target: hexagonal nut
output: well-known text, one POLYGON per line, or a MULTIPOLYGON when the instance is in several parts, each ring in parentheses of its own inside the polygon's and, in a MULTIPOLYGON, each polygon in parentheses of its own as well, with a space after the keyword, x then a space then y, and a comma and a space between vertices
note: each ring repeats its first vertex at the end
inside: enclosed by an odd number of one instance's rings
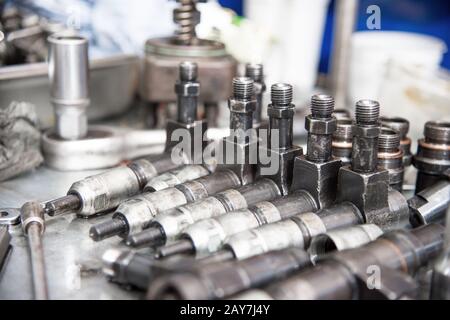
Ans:
POLYGON ((243 101, 234 99, 235 98, 231 98, 230 100, 229 98, 229 108, 231 112, 245 113, 254 112, 256 109, 256 100, 243 101))
POLYGON ((87 114, 86 116, 85 108, 64 106, 56 109, 56 127, 57 133, 62 139, 69 140, 76 140, 84 138, 87 134, 88 130, 87 114))
POLYGON ((342 167, 339 172, 338 179, 338 187, 337 202, 349 201, 356 205, 362 214, 366 223, 373 223, 380 226, 388 224, 391 220, 388 200, 389 182, 389 174, 387 170, 382 170, 372 173, 358 173, 351 170, 350 167, 342 167))
POLYGON ((177 82, 175 85, 175 91, 178 95, 185 96, 199 96, 200 94, 200 86, 198 82, 177 82))
POLYGON ((294 116, 295 112, 295 106, 293 105, 281 108, 275 107, 271 104, 268 107, 268 116, 272 118, 291 118, 294 116))
POLYGON ((381 127, 379 126, 373 126, 365 127, 358 125, 353 125, 352 129, 353 135, 354 136, 365 137, 370 138, 374 138, 379 136, 381 129, 381 127))
POLYGON ((305 128, 309 133, 316 134, 333 134, 337 129, 337 121, 335 117, 333 117, 329 119, 315 119, 310 115, 306 117, 305 122, 305 128))
POLYGON ((269 149, 265 147, 259 147, 258 168, 257 177, 272 179, 278 186, 283 195, 287 195, 291 188, 294 164, 296 157, 303 155, 303 148, 296 146, 294 146, 288 150, 281 151, 269 149))
POLYGON ((342 164, 340 160, 334 159, 327 162, 318 163, 307 160, 305 156, 295 158, 293 177, 294 175, 294 180, 292 184, 292 190, 306 190, 313 196, 320 208, 328 207, 336 201, 338 175, 342 164))

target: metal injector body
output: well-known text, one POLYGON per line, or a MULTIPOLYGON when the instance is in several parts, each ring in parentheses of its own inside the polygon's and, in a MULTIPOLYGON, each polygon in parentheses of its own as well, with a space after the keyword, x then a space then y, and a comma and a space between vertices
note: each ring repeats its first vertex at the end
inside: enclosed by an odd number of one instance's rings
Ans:
POLYGON ((418 172, 416 186, 416 193, 417 193, 439 181, 446 179, 444 172, 450 168, 450 122, 426 122, 424 132, 425 138, 418 141, 418 149, 417 153, 413 158, 413 165, 417 168, 418 172))
POLYGON ((338 183, 337 201, 342 202, 349 201, 357 206, 364 218, 364 222, 378 225, 384 229, 397 226, 401 222, 403 217, 397 214, 389 209, 389 174, 387 170, 382 170, 378 168, 378 140, 381 129, 379 118, 380 106, 378 102, 371 100, 361 100, 356 103, 356 122, 353 127, 353 138, 352 161, 351 166, 343 167, 339 170, 338 183))
POLYGON ((198 67, 196 63, 186 61, 179 64, 179 78, 175 85, 175 90, 177 97, 177 104, 178 116, 177 121, 169 120, 167 126, 166 152, 170 153, 174 147, 181 148, 189 158, 189 162, 197 164, 203 162, 203 150, 206 145, 206 141, 204 141, 204 135, 207 130, 207 122, 203 120, 196 121, 197 117, 197 111, 198 99, 200 92, 200 85, 197 80, 198 72, 198 67), (181 137, 183 138, 182 143, 176 139, 181 137))
POLYGON ((444 243, 444 247, 440 255, 434 264, 430 297, 432 299, 446 300, 450 300, 450 207, 447 209, 446 226, 444 243))
POLYGON ((21 209, 22 232, 27 236, 30 255, 32 280, 33 282, 34 298, 37 300, 45 300, 49 299, 47 280, 46 270, 42 237, 45 230, 44 210, 42 205, 37 202, 28 202, 23 205, 21 209))
POLYGON ((380 117, 382 126, 390 128, 398 132, 400 136, 400 148, 403 152, 403 166, 406 168, 412 164, 411 140, 408 136, 410 125, 409 121, 406 119, 398 117, 380 117))
POLYGON ((256 167, 258 156, 258 139, 256 131, 253 128, 253 113, 256 108, 256 100, 254 94, 254 81, 247 77, 237 77, 233 79, 233 96, 229 99, 230 119, 230 128, 231 132, 230 136, 223 139, 220 143, 216 152, 216 157, 219 169, 224 168, 232 170, 237 174, 241 181, 242 185, 246 185, 254 181, 256 173, 256 167))
POLYGON ((253 290, 240 295, 240 299, 264 298, 268 299, 319 300, 375 299, 401 299, 406 296, 414 295, 417 288, 416 283, 412 279, 418 269, 437 256, 442 249, 444 229, 441 225, 432 224, 410 231, 400 230, 388 232, 376 240, 358 248, 337 252, 324 256, 316 265, 286 279, 270 285, 262 290, 253 290), (376 268, 381 274, 379 286, 369 287, 370 279, 374 272, 367 272, 369 267, 376 268))
POLYGON ((303 154, 303 148, 293 145, 293 119, 295 112, 295 107, 292 103, 293 97, 293 87, 288 84, 278 83, 271 86, 271 97, 272 103, 268 106, 269 126, 267 145, 259 147, 259 159, 257 176, 269 178, 275 181, 278 185, 283 195, 287 195, 291 189, 293 168, 296 157, 303 154))
POLYGON ((242 185, 239 178, 232 170, 220 170, 210 175, 194 180, 179 184, 174 187, 169 188, 155 192, 147 192, 121 203, 114 214, 111 220, 92 226, 90 230, 90 237, 96 241, 102 240, 117 235, 125 237, 132 233, 139 232, 148 227, 156 215, 170 209, 203 199, 211 195, 221 191, 242 185))
POLYGON ((253 183, 236 189, 229 189, 218 193, 205 199, 176 208, 155 217, 148 229, 138 233, 130 235, 126 240, 127 245, 136 246, 150 245, 148 246, 164 245, 168 240, 172 240, 184 231, 190 225, 198 221, 209 218, 214 217, 237 210, 246 208, 262 201, 270 201, 282 195, 276 183, 269 179, 260 179, 253 183))
POLYGON ((352 132, 353 124, 353 120, 347 118, 337 119, 337 128, 333 135, 332 148, 332 156, 336 159, 341 160, 343 166, 347 166, 351 164, 352 153, 353 137, 353 130, 352 132))
POLYGON ((381 130, 379 137, 378 152, 378 167, 389 172, 389 183, 390 187, 402 192, 403 187, 404 173, 403 156, 403 152, 400 148, 400 137, 398 133, 394 130, 389 128, 383 127, 381 130))
POLYGON ((294 272, 311 265, 311 262, 308 254, 300 249, 291 248, 282 251, 272 252, 241 261, 233 261, 217 264, 210 264, 206 265, 198 264, 189 270, 177 272, 161 277, 150 283, 147 295, 147 299, 164 299, 167 295, 169 291, 173 294, 175 299, 190 300, 201 300, 222 299, 253 287, 259 287, 274 281, 279 280, 294 272))
POLYGON ((266 85, 264 81, 264 69, 262 64, 248 63, 250 64, 246 64, 245 71, 245 76, 252 79, 254 82, 254 88, 256 100, 256 108, 253 114, 253 128, 258 128, 263 127, 262 120, 263 97, 266 90, 266 85))
POLYGON ((311 100, 311 115, 307 116, 305 120, 305 127, 308 132, 307 148, 307 152, 306 156, 300 156, 296 157, 294 165, 292 188, 294 190, 306 190, 312 194, 318 205, 319 209, 332 205, 335 201, 338 173, 342 164, 340 160, 332 158, 332 137, 337 128, 337 119, 333 116, 334 104, 334 100, 331 96, 325 95, 314 95, 311 100))
POLYGON ((450 204, 450 181, 446 180, 442 180, 423 190, 416 194, 416 195, 407 201, 410 209, 410 222, 413 227, 424 225, 435 222, 442 222, 444 219, 446 210, 450 204))
POLYGON ((194 253, 200 257, 209 255, 221 249, 226 239, 231 236, 240 232, 285 219, 304 212, 313 212, 318 209, 313 197, 307 192, 303 190, 293 192, 289 195, 270 201, 264 201, 248 208, 224 214, 220 216, 199 221, 187 227, 179 237, 180 240, 160 248, 157 251, 157 257, 165 257, 180 253, 194 253))

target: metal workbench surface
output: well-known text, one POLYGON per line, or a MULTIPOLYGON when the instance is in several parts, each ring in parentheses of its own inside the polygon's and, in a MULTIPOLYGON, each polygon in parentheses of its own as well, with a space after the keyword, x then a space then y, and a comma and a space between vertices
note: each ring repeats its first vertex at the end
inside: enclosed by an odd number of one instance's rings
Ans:
MULTIPOLYGON (((53 218, 46 217, 46 231, 44 235, 44 247, 50 298, 55 299, 133 299, 138 298, 138 293, 125 290, 117 285, 109 282, 101 271, 101 257, 106 249, 116 246, 125 246, 121 243, 121 239, 117 237, 100 242, 94 242, 89 236, 89 229, 91 225, 110 219, 110 215, 95 217, 91 219, 78 219, 74 213, 53 218)), ((85 172, 59 172, 42 167, 34 171, 12 180, 0 184, 0 208, 19 208, 26 202, 31 200, 46 201, 65 194, 73 182, 90 175, 97 173, 96 171, 85 172)), ((20 225, 11 228, 13 249, 5 267, 0 277, 0 299, 33 299, 32 283, 27 240, 23 235, 20 225)))

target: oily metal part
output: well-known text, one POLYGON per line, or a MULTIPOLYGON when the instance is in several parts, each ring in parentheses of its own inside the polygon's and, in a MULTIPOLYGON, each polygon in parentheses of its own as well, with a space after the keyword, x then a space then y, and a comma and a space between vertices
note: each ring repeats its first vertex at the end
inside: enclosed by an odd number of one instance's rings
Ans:
POLYGON ((334 158, 341 160, 343 166, 350 165, 351 163, 352 150, 353 140, 353 130, 352 132, 353 124, 353 120, 347 118, 337 119, 337 128, 333 135, 332 148, 332 154, 334 158))
POLYGON ((404 176, 403 152, 400 148, 400 136, 396 130, 384 127, 381 130, 379 137, 378 156, 378 164, 379 168, 383 169, 388 170, 389 174, 389 183, 390 187, 402 192, 404 176))
POLYGON ((446 225, 444 248, 442 252, 434 264, 432 280, 430 297, 431 299, 448 300, 450 299, 450 206, 447 210, 446 225))
POLYGON ((383 126, 390 128, 396 131, 400 136, 400 148, 403 152, 403 163, 404 167, 409 167, 412 163, 411 140, 408 136, 410 125, 408 120, 403 118, 397 117, 381 117, 380 119, 383 126))
POLYGON ((11 246, 10 244, 11 240, 11 236, 10 234, 7 226, 1 226, 0 224, 0 280, 1 282, 1 278, 2 272, 7 262, 8 257, 10 252, 11 252, 11 246))

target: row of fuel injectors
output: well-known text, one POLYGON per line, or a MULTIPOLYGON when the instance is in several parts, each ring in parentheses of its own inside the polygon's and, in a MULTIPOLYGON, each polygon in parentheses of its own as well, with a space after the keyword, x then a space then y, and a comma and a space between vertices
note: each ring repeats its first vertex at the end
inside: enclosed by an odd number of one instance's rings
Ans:
POLYGON ((205 120, 197 120, 197 106, 200 89, 197 64, 183 61, 179 68, 179 79, 175 85, 178 102, 178 119, 168 121, 165 153, 157 156, 149 156, 74 183, 66 196, 47 202, 33 210, 24 205, 25 214, 38 217, 31 222, 43 223, 44 214, 55 216, 76 211, 80 217, 87 218, 114 211, 107 221, 92 226, 88 235, 96 242, 118 235, 129 248, 111 248, 103 254, 104 272, 110 280, 124 286, 145 292, 148 299, 389 299, 450 298, 450 263, 447 258, 450 249, 443 238, 450 238, 450 231, 445 231, 445 216, 450 203, 450 124, 445 122, 429 122, 425 124, 424 138, 419 141, 417 154, 412 156, 408 120, 380 117, 380 104, 370 99, 356 102, 354 117, 347 111, 334 109, 334 98, 323 93, 311 97, 310 113, 305 120, 307 134, 306 151, 293 143, 294 106, 292 85, 282 83, 270 87, 271 102, 267 108, 268 121, 262 120, 261 113, 266 88, 262 64, 247 64, 245 77, 233 78, 233 96, 229 99, 230 135, 220 141, 210 142, 203 139, 208 128, 205 120), (412 164, 418 169, 416 194, 408 199, 403 192, 404 171, 412 164), (180 142, 181 136, 190 138, 180 142))

